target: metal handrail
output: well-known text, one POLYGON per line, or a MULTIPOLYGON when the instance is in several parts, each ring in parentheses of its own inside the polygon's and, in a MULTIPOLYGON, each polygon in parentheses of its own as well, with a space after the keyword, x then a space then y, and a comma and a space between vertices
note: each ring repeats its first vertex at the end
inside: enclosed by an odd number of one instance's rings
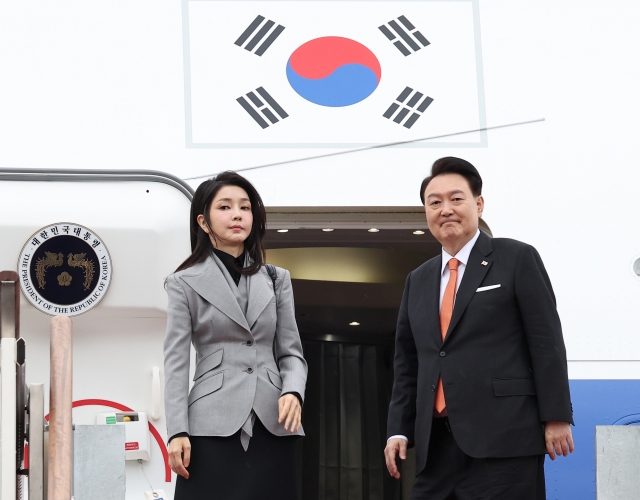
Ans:
POLYGON ((66 182, 124 181, 137 181, 156 182, 166 184, 179 190, 191 201, 195 192, 187 182, 169 173, 151 170, 126 170, 104 169, 95 170, 85 169, 14 169, 0 168, 0 180, 17 181, 41 181, 66 182))

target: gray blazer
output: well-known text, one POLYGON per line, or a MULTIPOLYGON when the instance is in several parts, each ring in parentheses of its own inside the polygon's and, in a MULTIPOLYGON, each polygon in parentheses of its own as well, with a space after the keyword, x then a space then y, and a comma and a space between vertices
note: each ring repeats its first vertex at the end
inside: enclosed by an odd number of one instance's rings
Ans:
MULTIPOLYGON (((184 432, 194 436, 231 436, 241 428, 253 410, 265 427, 276 436, 292 435, 284 429, 284 423, 278 424, 278 398, 285 393, 296 392, 304 399, 307 371, 294 314, 294 302, 290 273, 278 267, 275 295, 271 278, 264 267, 253 276, 242 276, 239 286, 235 284, 221 261, 213 255, 202 262, 168 277, 167 284, 169 302, 167 329, 164 345, 165 389, 165 407, 168 437, 184 432), (196 353, 196 365, 193 388, 189 390, 190 344, 194 346, 196 353), (273 359, 274 334, 278 363, 273 359)), ((302 428, 295 434, 304 435, 302 428)))

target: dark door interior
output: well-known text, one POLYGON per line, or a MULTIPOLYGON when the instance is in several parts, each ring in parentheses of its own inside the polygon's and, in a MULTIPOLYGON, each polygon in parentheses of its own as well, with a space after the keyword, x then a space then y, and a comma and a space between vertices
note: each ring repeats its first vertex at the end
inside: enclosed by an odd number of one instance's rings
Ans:
POLYGON ((370 232, 365 229, 338 229, 331 231, 316 229, 293 229, 287 232, 267 231, 267 261, 291 270, 296 305, 296 316, 309 368, 303 419, 306 436, 299 444, 299 473, 301 498, 305 500, 399 500, 403 498, 402 483, 391 478, 386 470, 383 454, 386 438, 387 411, 393 379, 392 361, 395 324, 406 277, 410 271, 437 253, 440 248, 429 234, 415 234, 411 229, 370 232))

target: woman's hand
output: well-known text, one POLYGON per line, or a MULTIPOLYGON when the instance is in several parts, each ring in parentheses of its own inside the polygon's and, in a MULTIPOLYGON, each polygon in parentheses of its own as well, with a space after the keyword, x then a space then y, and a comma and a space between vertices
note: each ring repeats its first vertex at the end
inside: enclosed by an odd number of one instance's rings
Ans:
POLYGON ((293 394, 285 394, 279 398, 278 402, 279 410, 279 414, 278 423, 285 422, 284 429, 288 431, 290 427, 292 433, 298 431, 301 425, 301 413, 302 409, 298 398, 293 394))
POLYGON ((169 446, 169 461, 171 469, 177 474, 187 479, 189 478, 189 473, 186 469, 190 463, 191 445, 188 437, 176 437, 171 440, 169 446))

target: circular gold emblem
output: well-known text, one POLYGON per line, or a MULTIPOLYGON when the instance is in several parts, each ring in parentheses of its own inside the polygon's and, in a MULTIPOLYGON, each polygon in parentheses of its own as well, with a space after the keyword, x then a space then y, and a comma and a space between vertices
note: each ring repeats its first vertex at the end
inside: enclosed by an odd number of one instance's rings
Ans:
POLYGON ((38 309, 46 314, 73 316, 84 313, 96 306, 107 292, 111 279, 112 268, 109 253, 103 241, 91 230, 81 225, 72 223, 58 223, 43 228, 33 234, 22 250, 18 264, 22 291, 26 298, 38 309))

